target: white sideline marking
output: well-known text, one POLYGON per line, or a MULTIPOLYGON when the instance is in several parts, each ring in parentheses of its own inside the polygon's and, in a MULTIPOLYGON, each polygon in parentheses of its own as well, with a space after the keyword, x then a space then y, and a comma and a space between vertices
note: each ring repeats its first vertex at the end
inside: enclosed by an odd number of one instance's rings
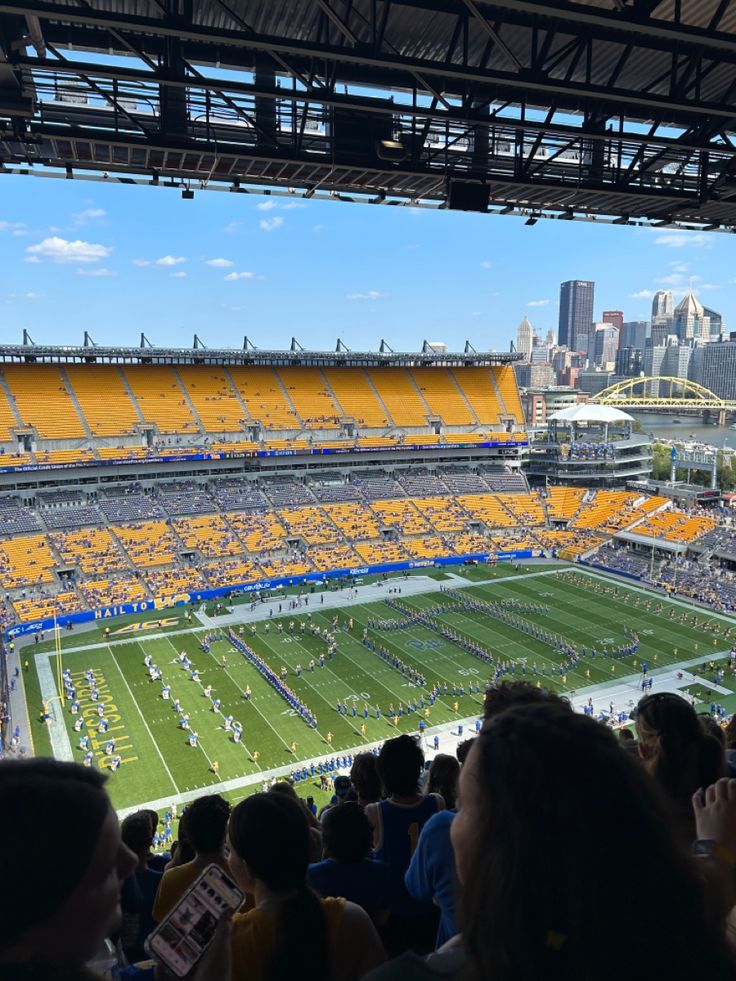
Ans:
MULTIPOLYGON (((63 716, 64 702, 59 698, 53 673, 50 658, 46 655, 37 654, 34 659, 39 681, 41 700, 49 705, 50 711, 50 718, 47 724, 54 758, 64 761, 73 761, 74 756, 63 716)), ((31 721, 29 716, 29 727, 31 721)))

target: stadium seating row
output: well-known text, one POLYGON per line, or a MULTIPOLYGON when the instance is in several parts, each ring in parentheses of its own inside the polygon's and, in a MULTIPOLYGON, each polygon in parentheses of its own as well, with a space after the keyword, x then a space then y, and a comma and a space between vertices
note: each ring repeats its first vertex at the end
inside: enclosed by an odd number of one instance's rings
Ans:
MULTIPOLYGON (((54 601, 26 593, 43 583, 61 590, 57 613, 64 607, 97 607, 211 587, 226 587, 253 581, 376 564, 487 552, 535 549, 555 550, 573 559, 616 531, 624 514, 639 533, 666 540, 692 542, 716 526, 712 517, 681 513, 662 498, 641 499, 626 491, 588 491, 553 488, 541 493, 446 495, 382 499, 368 503, 349 502, 262 508, 111 524, 107 526, 9 536, 0 540, 0 583, 20 620, 36 620, 54 601), (566 528, 558 527, 561 520, 570 522, 566 528), (651 512, 666 503, 668 509, 651 512)), ((270 497, 298 498, 303 486, 282 484, 280 492, 269 489, 270 497)), ((167 486, 167 494, 185 494, 188 484, 167 486)))
MULTIPOLYGON (((450 369, 445 367, 414 369, 394 368, 345 368, 179 365, 9 365, 2 366, 4 386, 0 386, 0 442, 13 440, 13 431, 33 429, 43 439, 71 439, 129 437, 153 426, 159 434, 243 433, 248 425, 259 424, 264 430, 297 432, 339 429, 342 420, 352 419, 360 428, 427 427, 429 419, 440 419, 448 426, 505 426, 506 420, 522 428, 524 421, 512 367, 450 369)), ((69 449, 51 451, 69 453, 80 452, 69 449)))

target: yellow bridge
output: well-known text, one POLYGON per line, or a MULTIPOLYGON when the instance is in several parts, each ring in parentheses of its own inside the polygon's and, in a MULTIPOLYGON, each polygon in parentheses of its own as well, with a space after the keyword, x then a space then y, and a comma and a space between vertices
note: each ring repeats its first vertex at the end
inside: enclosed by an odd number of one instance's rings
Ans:
POLYGON ((590 403, 611 406, 623 409, 639 410, 648 412, 695 413, 716 415, 720 425, 725 423, 727 414, 736 412, 736 401, 721 398, 707 388, 687 379, 665 376, 629 378, 605 389, 590 399, 590 403))

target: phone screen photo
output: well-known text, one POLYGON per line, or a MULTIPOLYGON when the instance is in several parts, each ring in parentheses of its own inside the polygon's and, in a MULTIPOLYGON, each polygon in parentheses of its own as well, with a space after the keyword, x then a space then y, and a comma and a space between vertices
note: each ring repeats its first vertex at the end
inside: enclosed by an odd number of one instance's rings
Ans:
POLYGON ((193 968, 212 940, 220 917, 227 911, 238 909, 245 896, 219 866, 213 864, 207 867, 150 936, 147 945, 150 953, 159 959, 178 977, 185 977, 193 968))

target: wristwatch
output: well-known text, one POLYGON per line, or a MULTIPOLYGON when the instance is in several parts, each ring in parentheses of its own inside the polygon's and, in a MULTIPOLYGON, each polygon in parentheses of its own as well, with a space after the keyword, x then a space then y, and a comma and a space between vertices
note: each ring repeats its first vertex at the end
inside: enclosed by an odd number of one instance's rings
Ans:
POLYGON ((728 865, 731 869, 736 869, 736 856, 730 848, 712 839, 697 839, 692 846, 692 853, 695 857, 700 858, 714 859, 728 865))

